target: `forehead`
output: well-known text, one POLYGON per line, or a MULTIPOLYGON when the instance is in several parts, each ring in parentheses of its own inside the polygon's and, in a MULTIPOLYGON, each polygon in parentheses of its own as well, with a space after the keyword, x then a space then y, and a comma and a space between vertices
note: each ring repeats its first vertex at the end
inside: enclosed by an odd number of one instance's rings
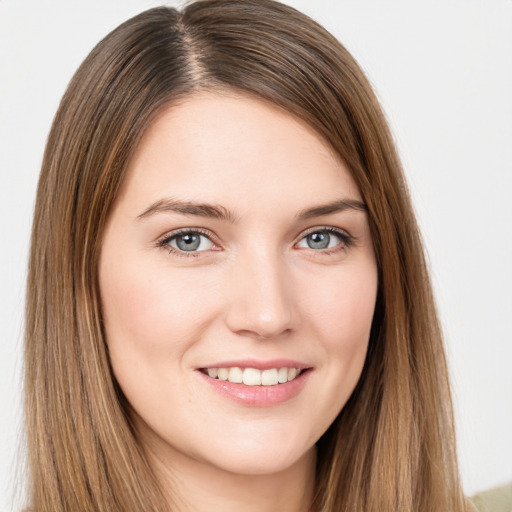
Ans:
POLYGON ((188 199, 192 193, 196 200, 226 203, 243 201, 246 206, 263 201, 286 203, 290 199, 300 202, 311 202, 319 194, 322 200, 338 199, 342 196, 360 199, 360 194, 347 168, 325 140, 303 121, 274 105, 244 94, 210 92, 193 95, 161 112, 143 137, 128 167, 122 195, 135 202, 154 200, 163 195, 188 199))

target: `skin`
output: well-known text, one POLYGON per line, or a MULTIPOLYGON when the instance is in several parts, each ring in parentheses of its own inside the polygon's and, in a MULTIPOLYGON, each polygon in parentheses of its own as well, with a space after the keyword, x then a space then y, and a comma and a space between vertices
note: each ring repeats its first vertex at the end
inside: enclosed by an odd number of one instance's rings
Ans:
POLYGON ((342 200, 361 201, 359 192, 343 162, 309 126, 277 107, 244 94, 211 92, 196 94, 164 111, 145 134, 132 160, 104 235, 99 270, 106 333, 114 374, 128 400, 138 435, 165 487, 173 487, 173 499, 183 510, 234 511, 307 511, 313 492, 315 443, 341 411, 359 379, 365 358, 377 291, 377 271, 366 211, 350 208, 298 218, 304 210, 342 200), (283 357, 308 364, 308 379, 299 394, 281 404, 266 407, 246 405, 225 397, 206 384, 199 370, 217 362, 251 358, 262 362, 283 357), (217 218, 191 212, 176 212, 161 206, 167 200, 210 204, 230 212, 230 218, 217 218), (186 252, 179 249, 175 232, 183 228, 200 229, 203 233, 199 250, 186 252), (312 231, 329 240, 329 248, 312 247, 306 235, 312 231), (338 234, 325 232, 326 228, 338 230, 338 234))

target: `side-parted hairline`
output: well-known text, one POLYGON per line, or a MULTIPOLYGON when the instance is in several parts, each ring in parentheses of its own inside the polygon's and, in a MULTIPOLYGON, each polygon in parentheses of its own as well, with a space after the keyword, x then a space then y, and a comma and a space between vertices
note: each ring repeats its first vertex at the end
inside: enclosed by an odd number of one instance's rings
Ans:
MULTIPOLYGON (((92 50, 72 79, 58 109, 48 139, 39 180, 32 232, 26 300, 25 345, 25 408, 30 509, 34 512, 125 512, 129 510, 161 512, 171 511, 172 490, 164 489, 132 423, 130 406, 114 378, 108 352, 97 272, 103 233, 134 153, 145 132, 164 109, 200 90, 227 90, 254 95, 298 117, 319 134, 346 165, 360 193, 361 201, 347 200, 302 212, 303 216, 321 216, 337 209, 353 209, 367 214, 379 272, 379 287, 368 351, 362 375, 353 394, 333 424, 317 443, 316 497, 311 507, 316 512, 430 512, 436 510, 469 512, 458 477, 451 403, 443 342, 419 232, 400 163, 386 119, 365 74, 345 48, 320 25, 289 6, 270 0, 202 0, 188 3, 183 10, 160 6, 135 16, 111 32, 92 50)), ((217 205, 175 205, 184 212, 230 218, 231 214, 217 205)), ((143 216, 170 207, 157 201, 143 216)))

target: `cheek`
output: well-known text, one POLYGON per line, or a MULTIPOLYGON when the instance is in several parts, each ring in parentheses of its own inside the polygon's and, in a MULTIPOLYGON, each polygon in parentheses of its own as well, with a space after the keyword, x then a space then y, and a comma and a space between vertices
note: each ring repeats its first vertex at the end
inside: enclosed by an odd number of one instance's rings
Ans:
POLYGON ((377 273, 375 265, 368 265, 347 269, 347 272, 341 272, 329 279, 325 279, 322 286, 316 286, 308 296, 308 308, 312 321, 317 329, 323 333, 322 337, 327 345, 327 350, 357 350, 361 345, 365 349, 369 337, 377 293, 377 273))
POLYGON ((164 268, 153 268, 149 265, 140 263, 135 258, 135 263, 122 262, 116 265, 105 264, 100 274, 100 284, 107 339, 114 366, 117 358, 136 358, 138 354, 151 359, 158 364, 171 360, 178 361, 181 353, 185 352, 189 344, 199 337, 204 326, 213 314, 215 299, 214 287, 203 286, 198 292, 197 276, 191 279, 192 274, 164 268))
POLYGON ((314 286, 314 291, 308 295, 310 321, 323 350, 322 383, 322 395, 318 395, 315 402, 315 411, 320 423, 318 432, 324 432, 343 408, 359 380, 365 361, 377 293, 377 272, 374 264, 361 267, 352 268, 347 272, 338 272, 335 278, 326 280, 323 287, 314 286))

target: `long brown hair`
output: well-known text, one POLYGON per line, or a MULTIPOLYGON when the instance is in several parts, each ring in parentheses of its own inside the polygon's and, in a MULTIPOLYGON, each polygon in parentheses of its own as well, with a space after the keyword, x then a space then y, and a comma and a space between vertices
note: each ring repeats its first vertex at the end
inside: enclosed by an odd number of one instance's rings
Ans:
POLYGON ((399 161, 384 116, 364 74, 346 49, 317 23, 289 7, 270 0, 205 0, 189 4, 183 11, 165 7, 148 10, 121 25, 98 44, 77 71, 62 100, 48 140, 38 188, 32 236, 27 296, 25 361, 26 424, 29 466, 30 505, 34 511, 62 512, 67 511, 159 511, 170 510, 129 419, 125 400, 112 375, 105 339, 97 275, 97 265, 104 227, 132 153, 152 120, 165 107, 201 89, 229 89, 245 92, 279 105, 317 130, 343 159, 357 183, 367 206, 379 271, 379 289, 366 364, 355 392, 331 427, 318 442, 317 491, 312 508, 319 512, 464 511, 468 509, 458 481, 449 390, 442 341, 419 234, 399 161))

